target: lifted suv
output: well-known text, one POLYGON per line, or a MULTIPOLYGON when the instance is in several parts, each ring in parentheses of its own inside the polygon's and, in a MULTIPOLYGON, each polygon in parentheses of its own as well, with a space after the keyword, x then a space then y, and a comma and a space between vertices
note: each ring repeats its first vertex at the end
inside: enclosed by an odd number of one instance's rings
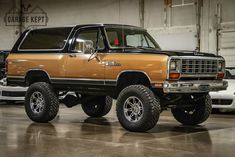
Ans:
POLYGON ((143 29, 138 27, 123 25, 94 24, 92 25, 79 25, 71 27, 64 27, 37 29, 28 30, 23 33, 16 43, 8 57, 7 80, 8 85, 14 85, 29 86, 25 98, 25 106, 26 112, 30 119, 37 122, 47 122, 52 120, 56 116, 59 109, 59 99, 70 108, 77 104, 82 104, 82 108, 86 114, 92 117, 99 117, 104 116, 110 111, 112 103, 112 98, 117 100, 116 108, 118 120, 124 128, 130 131, 146 131, 154 127, 158 120, 162 110, 170 108, 176 120, 185 125, 195 125, 203 122, 208 118, 211 111, 211 100, 208 92, 226 89, 227 83, 223 81, 225 61, 222 57, 211 54, 195 52, 173 52, 161 50, 158 45, 150 35, 143 29))

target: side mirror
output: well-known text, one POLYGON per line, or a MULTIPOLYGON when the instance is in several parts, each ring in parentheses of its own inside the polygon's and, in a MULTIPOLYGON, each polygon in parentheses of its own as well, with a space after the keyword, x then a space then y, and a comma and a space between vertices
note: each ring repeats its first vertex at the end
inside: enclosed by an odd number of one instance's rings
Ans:
POLYGON ((93 41, 91 40, 86 40, 76 39, 75 48, 74 50, 77 52, 83 52, 85 54, 92 54, 94 51, 93 45, 93 41))

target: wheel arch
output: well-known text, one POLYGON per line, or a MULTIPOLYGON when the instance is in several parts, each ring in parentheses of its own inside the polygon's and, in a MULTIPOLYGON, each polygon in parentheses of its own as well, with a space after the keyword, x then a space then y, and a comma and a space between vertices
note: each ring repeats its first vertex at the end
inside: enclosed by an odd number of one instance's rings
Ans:
POLYGON ((132 74, 137 75, 144 77, 148 80, 149 84, 151 84, 151 80, 149 76, 146 72, 138 70, 127 70, 120 72, 117 77, 117 85, 118 83, 122 77, 124 77, 126 75, 134 75, 132 74))
POLYGON ((150 88, 151 88, 151 80, 147 73, 143 71, 139 71, 135 70, 133 71, 124 71, 120 72, 117 78, 117 89, 118 89, 116 94, 118 95, 121 90, 130 85, 139 84, 145 85, 146 86, 150 88))
POLYGON ((51 83, 49 74, 44 70, 40 69, 31 69, 27 71, 25 75, 25 84, 27 85, 31 85, 32 83, 39 82, 44 82, 51 83))

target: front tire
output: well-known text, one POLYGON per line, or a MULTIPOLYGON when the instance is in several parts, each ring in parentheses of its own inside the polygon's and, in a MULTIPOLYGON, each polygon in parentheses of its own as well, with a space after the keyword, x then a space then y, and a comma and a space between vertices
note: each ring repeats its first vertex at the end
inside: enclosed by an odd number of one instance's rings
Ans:
POLYGON ((25 100, 25 109, 28 116, 32 121, 44 123, 48 122, 54 119, 57 114, 59 110, 59 101, 57 97, 50 84, 43 82, 38 82, 33 84, 31 84, 26 93, 25 100))
POLYGON ((112 107, 112 98, 108 96, 98 96, 96 97, 90 101, 88 101, 84 103, 82 103, 82 106, 81 104, 83 110, 88 116, 93 117, 101 117, 106 115, 107 114, 108 114, 112 107))
POLYGON ((141 85, 131 85, 122 90, 118 97, 117 102, 116 111, 118 119, 121 125, 126 129, 130 131, 137 132, 144 132, 149 130, 153 128, 156 124, 159 118, 159 116, 161 112, 160 102, 159 98, 156 97, 150 89, 145 86, 141 85))
POLYGON ((193 107, 179 108, 172 108, 171 111, 173 115, 176 120, 184 125, 196 125, 202 123, 208 119, 210 114, 212 111, 212 102, 209 94, 206 94, 204 97, 199 99, 193 107))

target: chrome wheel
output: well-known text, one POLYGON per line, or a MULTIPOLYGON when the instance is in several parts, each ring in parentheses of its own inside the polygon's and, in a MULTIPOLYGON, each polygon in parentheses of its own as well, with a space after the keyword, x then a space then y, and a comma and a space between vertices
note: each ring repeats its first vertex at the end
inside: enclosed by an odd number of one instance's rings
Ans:
POLYGON ((124 105, 123 108, 125 117, 128 121, 133 122, 137 122, 142 118, 143 114, 143 105, 140 99, 134 96, 130 96, 132 97, 127 98, 125 102, 124 101, 124 105))
POLYGON ((189 109, 187 110, 183 110, 185 114, 189 115, 193 115, 195 113, 195 109, 189 109))
POLYGON ((44 108, 45 104, 45 103, 42 93, 41 93, 37 91, 38 92, 35 92, 31 95, 30 100, 30 104, 31 110, 34 112, 32 113, 38 114, 42 112, 44 108))

